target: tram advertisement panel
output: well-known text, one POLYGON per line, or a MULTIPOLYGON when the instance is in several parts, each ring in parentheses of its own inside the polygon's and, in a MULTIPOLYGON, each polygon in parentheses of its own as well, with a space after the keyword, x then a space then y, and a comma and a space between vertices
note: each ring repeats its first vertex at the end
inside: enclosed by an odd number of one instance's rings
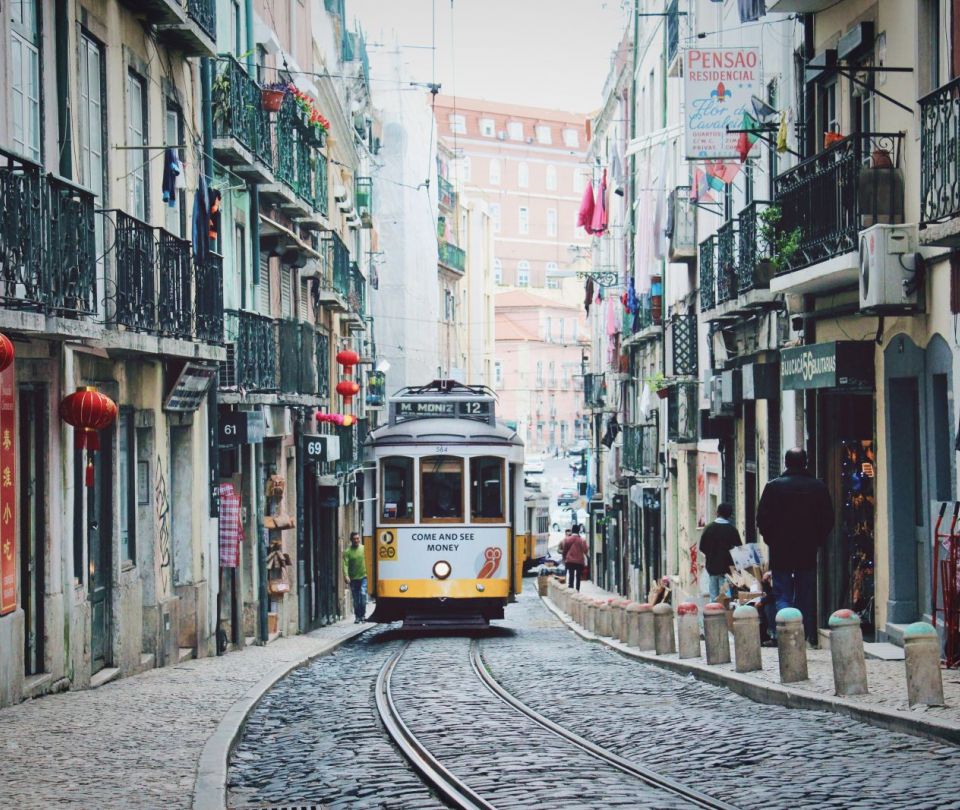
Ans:
POLYGON ((380 579, 435 579, 434 566, 438 560, 446 561, 450 567, 449 579, 501 579, 507 577, 509 570, 507 543, 508 531, 506 527, 469 527, 428 526, 424 527, 402 527, 379 529, 377 533, 377 560, 380 579))

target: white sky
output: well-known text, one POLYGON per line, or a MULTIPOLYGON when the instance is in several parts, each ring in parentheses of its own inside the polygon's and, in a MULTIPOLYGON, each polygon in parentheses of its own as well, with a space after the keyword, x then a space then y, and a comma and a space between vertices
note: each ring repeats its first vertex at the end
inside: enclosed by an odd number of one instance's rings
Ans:
POLYGON ((416 46, 402 49, 415 81, 442 83, 443 94, 544 107, 585 114, 599 107, 612 53, 619 41, 628 15, 621 8, 627 0, 346 0, 347 18, 357 18, 366 35, 369 49, 375 52, 378 44, 416 46), (431 48, 434 38, 433 10, 436 14, 436 54, 431 48))

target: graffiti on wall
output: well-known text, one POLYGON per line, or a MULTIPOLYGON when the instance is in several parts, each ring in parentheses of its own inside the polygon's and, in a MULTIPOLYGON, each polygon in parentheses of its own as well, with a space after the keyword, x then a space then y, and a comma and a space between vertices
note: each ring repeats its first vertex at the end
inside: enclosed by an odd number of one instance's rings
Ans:
POLYGON ((160 580, 162 591, 166 595, 170 593, 172 565, 170 542, 169 513, 169 502, 161 457, 157 457, 157 470, 155 490, 155 504, 157 523, 157 542, 159 563, 160 580))

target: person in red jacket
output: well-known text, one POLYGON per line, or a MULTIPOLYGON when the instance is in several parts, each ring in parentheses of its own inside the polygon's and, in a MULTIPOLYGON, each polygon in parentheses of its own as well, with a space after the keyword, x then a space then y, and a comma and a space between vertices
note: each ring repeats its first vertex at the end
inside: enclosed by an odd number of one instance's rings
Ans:
POLYGON ((587 561, 589 550, 587 542, 579 533, 579 526, 574 526, 572 530, 568 532, 560 547, 567 574, 567 585, 579 591, 582 573, 587 561))

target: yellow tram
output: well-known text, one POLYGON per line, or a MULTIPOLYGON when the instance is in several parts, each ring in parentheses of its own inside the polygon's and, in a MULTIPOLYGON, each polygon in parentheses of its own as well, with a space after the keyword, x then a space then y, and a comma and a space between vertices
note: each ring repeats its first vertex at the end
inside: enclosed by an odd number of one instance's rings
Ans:
POLYGON ((364 526, 372 527, 372 590, 377 600, 372 620, 383 622, 403 620, 407 626, 484 626, 492 619, 503 618, 503 607, 520 588, 526 538, 523 486, 523 444, 515 431, 496 420, 495 397, 488 388, 439 379, 425 386, 404 388, 390 399, 388 424, 369 433, 365 446, 366 466, 374 472, 376 496, 365 502, 364 526))

